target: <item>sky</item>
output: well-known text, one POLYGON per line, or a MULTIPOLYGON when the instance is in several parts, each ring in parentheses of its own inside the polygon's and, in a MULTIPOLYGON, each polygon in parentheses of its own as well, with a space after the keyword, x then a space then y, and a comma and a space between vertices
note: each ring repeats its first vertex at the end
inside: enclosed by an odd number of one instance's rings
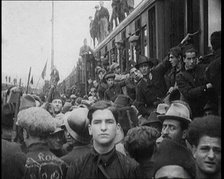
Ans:
MULTIPOLYGON (((33 87, 40 87, 44 84, 44 80, 41 77, 41 73, 47 60, 47 68, 46 79, 50 80, 51 48, 51 38, 52 26, 51 22, 52 12, 52 1, 43 1, 2 1, 2 62, 2 82, 6 82, 5 76, 10 76, 12 81, 16 77, 18 82, 21 77, 23 85, 27 85, 29 70, 31 66, 31 76, 33 76, 34 83, 33 87)), ((83 43, 84 38, 87 38, 87 42, 92 48, 93 46, 89 32, 89 16, 94 16, 95 10, 94 5, 99 4, 99 1, 54 1, 54 63, 59 72, 60 78, 59 82, 66 78, 72 71, 79 57, 79 50, 83 43)), ((104 1, 104 6, 108 8, 110 15, 112 11, 111 1, 104 1)), ((135 8, 139 3, 143 0, 135 0, 135 8)))

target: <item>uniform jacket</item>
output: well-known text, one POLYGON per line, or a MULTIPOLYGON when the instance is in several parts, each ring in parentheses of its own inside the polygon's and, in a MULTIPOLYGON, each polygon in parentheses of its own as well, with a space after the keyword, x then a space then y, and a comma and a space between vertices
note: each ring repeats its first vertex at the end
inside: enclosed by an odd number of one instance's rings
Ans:
POLYGON ((164 75, 170 67, 171 66, 169 61, 168 60, 164 60, 164 61, 160 63, 155 67, 151 70, 152 77, 151 81, 148 76, 146 78, 142 78, 138 84, 136 88, 136 102, 139 113, 143 115, 144 116, 149 116, 151 111, 153 111, 156 107, 159 100, 160 99, 164 97, 167 91, 166 83, 165 82, 164 75))
POLYGON ((84 145, 82 146, 74 146, 72 150, 73 151, 71 151, 66 155, 62 157, 60 158, 69 165, 80 157, 85 155, 90 152, 91 146, 89 145, 84 145))
POLYGON ((138 164, 133 160, 124 155, 119 152, 114 148, 114 149, 109 152, 109 153, 103 155, 99 155, 93 148, 88 154, 83 157, 80 158, 74 163, 69 167, 67 174, 67 179, 71 179, 76 178, 76 179, 97 178, 101 179, 110 178, 136 178, 137 176, 137 169, 136 169, 138 164))
POLYGON ((122 91, 122 87, 125 86, 125 81, 123 81, 115 83, 104 92, 104 98, 105 100, 109 100, 114 102, 117 97, 119 94, 123 94, 122 91))
POLYGON ((206 82, 204 73, 205 71, 205 66, 203 65, 198 65, 192 70, 187 70, 189 71, 183 70, 179 73, 178 74, 176 79, 178 88, 182 94, 189 104, 192 111, 193 118, 194 117, 195 117, 203 115, 203 108, 207 101, 207 97, 206 82))

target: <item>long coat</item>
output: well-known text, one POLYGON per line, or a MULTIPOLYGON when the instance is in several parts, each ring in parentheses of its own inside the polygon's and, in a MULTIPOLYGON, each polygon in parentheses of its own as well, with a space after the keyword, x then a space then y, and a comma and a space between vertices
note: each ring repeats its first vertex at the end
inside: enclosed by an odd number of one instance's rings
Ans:
POLYGON ((177 84, 178 88, 186 100, 189 104, 190 108, 191 108, 193 117, 202 116, 203 114, 203 108, 205 105, 207 101, 207 94, 208 90, 206 88, 206 82, 204 73, 205 71, 205 66, 203 65, 198 65, 192 70, 187 70, 189 71, 183 70, 177 74, 176 81, 177 79, 177 84))
POLYGON ((141 79, 136 88, 136 104, 140 114, 144 116, 149 116, 152 111, 156 108, 158 103, 160 103, 160 99, 162 99, 165 95, 167 91, 166 83, 165 82, 164 75, 168 70, 171 66, 169 61, 166 59, 151 70, 152 78, 153 79, 149 79, 149 77, 143 78, 141 79))

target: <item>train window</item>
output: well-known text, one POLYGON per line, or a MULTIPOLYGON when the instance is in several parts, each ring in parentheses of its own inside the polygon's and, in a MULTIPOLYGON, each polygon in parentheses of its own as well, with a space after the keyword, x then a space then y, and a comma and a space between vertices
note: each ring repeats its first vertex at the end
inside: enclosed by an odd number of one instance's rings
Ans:
POLYGON ((144 48, 143 52, 145 56, 148 56, 148 52, 147 43, 147 29, 145 25, 143 28, 143 48, 144 48))
POLYGON ((215 31, 220 31, 221 29, 221 0, 215 0, 211 1, 208 1, 208 42, 209 46, 211 46, 210 42, 210 38, 211 34, 215 31))
POLYGON ((148 13, 148 20, 149 24, 148 28, 149 26, 148 30, 149 38, 148 36, 149 43, 149 47, 148 56, 151 57, 156 57, 156 41, 155 37, 156 39, 155 33, 156 35, 156 30, 155 15, 155 7, 154 7, 150 9, 148 13))

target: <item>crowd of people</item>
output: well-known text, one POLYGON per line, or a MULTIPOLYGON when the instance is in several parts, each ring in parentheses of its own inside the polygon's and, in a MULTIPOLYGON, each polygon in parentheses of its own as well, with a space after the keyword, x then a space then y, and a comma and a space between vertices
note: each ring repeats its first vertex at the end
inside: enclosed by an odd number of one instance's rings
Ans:
POLYGON ((2 102, 2 177, 15 179, 26 178, 146 178, 203 178, 212 179, 221 178, 221 51, 221 31, 212 33, 211 37, 212 53, 204 58, 200 58, 193 45, 172 47, 165 59, 160 62, 154 59, 139 54, 136 65, 131 66, 128 74, 121 74, 119 64, 114 62, 106 69, 99 66, 95 69, 97 78, 89 85, 89 95, 81 96, 75 92, 69 95, 60 94, 57 89, 57 83, 53 83, 47 95, 25 94, 17 87, 9 88, 2 102))

